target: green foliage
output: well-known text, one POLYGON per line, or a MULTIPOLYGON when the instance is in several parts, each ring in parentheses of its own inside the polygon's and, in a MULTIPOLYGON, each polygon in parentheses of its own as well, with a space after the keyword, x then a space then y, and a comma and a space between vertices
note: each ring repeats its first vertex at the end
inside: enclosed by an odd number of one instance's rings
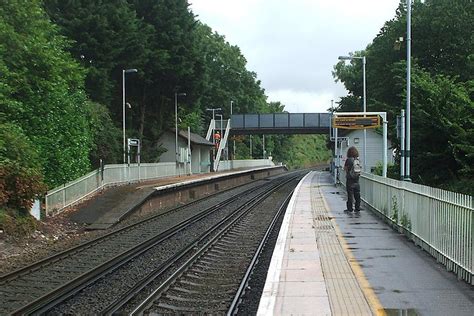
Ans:
POLYGON ((40 166, 38 154, 31 143, 18 126, 10 123, 0 123, 0 209, 13 209, 20 215, 26 215, 31 207, 34 199, 45 191, 45 187, 40 170, 40 166))
MULTIPOLYGON (((139 73, 126 75, 126 101, 132 105, 126 108, 127 137, 138 137, 142 139, 142 157, 154 161, 159 160, 156 141, 164 130, 174 127, 175 93, 185 92, 187 96, 178 98, 178 113, 181 130, 191 126, 193 132, 202 133, 210 118, 208 107, 222 107, 225 118, 230 114, 230 101, 234 100, 234 113, 269 112, 265 96, 255 73, 246 70, 246 61, 239 48, 228 43, 223 36, 213 32, 209 27, 196 20, 186 0, 143 0, 71 1, 45 0, 45 7, 52 20, 61 27, 62 34, 73 40, 69 49, 71 53, 87 70, 86 91, 93 101, 106 105, 115 126, 121 128, 122 118, 122 69, 137 68, 139 73)), ((108 150, 105 154, 107 161, 120 161, 120 155, 113 158, 117 153, 113 150, 108 150)), ((92 153, 91 158, 94 165, 105 153, 92 153)), ((95 135, 93 149, 102 148, 95 135)))
MULTIPOLYGON (((399 167, 391 163, 390 162, 387 166, 387 177, 398 180, 400 179, 399 167)), ((383 172, 383 166, 382 162, 377 162, 376 166, 373 172, 373 173, 377 175, 382 176, 383 172)))
POLYGON ((402 227, 403 227, 409 231, 411 231, 411 221, 408 216, 407 214, 403 214, 401 217, 400 223, 402 227))
POLYGON ((275 161, 281 161, 288 165, 291 168, 303 168, 313 166, 319 163, 327 163, 331 157, 331 152, 326 147, 326 136, 322 135, 294 135, 292 136, 276 136, 275 144, 275 148, 279 148, 281 150, 275 151, 274 158, 275 161))
POLYGON ((19 216, 5 209, 0 208, 0 228, 9 236, 15 238, 20 238, 28 235, 35 231, 37 223, 35 219, 31 216, 19 216))
POLYGON ((392 196, 392 214, 391 219, 396 223, 398 223, 398 216, 399 210, 398 205, 397 198, 394 194, 394 196, 392 196))
MULTIPOLYGON (((473 167, 474 163, 474 111, 473 94, 474 55, 472 49, 474 45, 474 5, 463 1, 435 0, 415 1, 412 10, 412 38, 414 39, 412 49, 411 108, 411 177, 413 181, 431 186, 455 188, 459 192, 468 193, 474 185, 473 167), (457 182, 471 183, 463 187, 452 185, 457 182)), ((367 62, 368 111, 384 111, 388 112, 389 134, 393 145, 400 149, 399 141, 395 136, 395 119, 405 107, 406 101, 406 8, 401 4, 397 10, 395 17, 386 23, 365 51, 355 52, 355 56, 366 56, 367 62), (401 43, 399 37, 405 38, 401 43)), ((341 81, 349 91, 349 96, 342 98, 338 106, 338 111, 352 111, 360 109, 362 102, 362 68, 359 60, 353 60, 349 65, 341 61, 335 65, 333 74, 337 81, 341 81)))
POLYGON ((5 71, 0 78, 0 90, 3 95, 1 102, 2 118, 21 127, 26 136, 31 140, 38 152, 45 180, 52 187, 82 175, 89 167, 88 155, 90 146, 90 137, 84 109, 85 96, 82 90, 83 73, 80 67, 65 51, 68 47, 68 41, 58 34, 57 30, 44 13, 39 1, 12 0, 0 3, 0 65, 5 71))
POLYGON ((90 126, 92 141, 92 147, 89 156, 91 162, 94 168, 98 168, 100 165, 100 159, 102 159, 104 163, 110 164, 122 162, 120 158, 122 153, 122 131, 115 126, 110 116, 110 113, 104 105, 92 102, 87 102, 86 105, 87 106, 88 120, 90 126))

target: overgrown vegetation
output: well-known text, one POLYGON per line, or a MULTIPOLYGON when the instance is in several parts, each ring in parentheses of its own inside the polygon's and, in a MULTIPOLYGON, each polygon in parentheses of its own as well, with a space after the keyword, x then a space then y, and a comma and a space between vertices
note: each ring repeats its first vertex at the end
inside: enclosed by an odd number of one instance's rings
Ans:
POLYGON ((0 123, 0 228, 9 235, 14 236, 22 236, 27 234, 35 229, 35 220, 29 216, 29 210, 33 203, 33 199, 45 191, 45 187, 40 169, 39 157, 32 144, 19 127, 10 123, 0 123))

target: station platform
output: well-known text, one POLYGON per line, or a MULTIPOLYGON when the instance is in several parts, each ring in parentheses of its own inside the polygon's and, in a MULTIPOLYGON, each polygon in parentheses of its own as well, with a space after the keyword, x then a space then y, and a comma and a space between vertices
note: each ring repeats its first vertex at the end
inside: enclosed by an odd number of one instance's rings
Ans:
POLYGON ((345 213, 346 196, 344 187, 335 187, 331 176, 328 172, 312 171, 302 179, 295 190, 286 212, 268 272, 257 314, 264 315, 473 315, 474 307, 474 292, 470 285, 457 279, 455 275, 446 271, 444 267, 402 235, 394 231, 365 206, 360 213, 345 213))
POLYGON ((237 176, 274 169, 283 168, 282 166, 269 166, 246 169, 242 169, 230 170, 219 172, 168 177, 111 187, 109 187, 92 198, 76 206, 74 211, 69 217, 71 221, 87 225, 87 230, 101 230, 110 228, 132 213, 155 194, 161 192, 163 193, 178 189, 211 181, 217 181, 224 178, 232 176, 237 176))

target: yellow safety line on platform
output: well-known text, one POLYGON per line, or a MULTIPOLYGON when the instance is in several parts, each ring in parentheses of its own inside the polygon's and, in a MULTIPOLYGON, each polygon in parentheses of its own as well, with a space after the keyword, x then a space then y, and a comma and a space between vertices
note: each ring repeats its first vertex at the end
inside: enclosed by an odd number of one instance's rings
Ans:
MULTIPOLYGON (((381 316, 385 316, 387 315, 382 305, 369 282, 366 277, 362 269, 358 263, 352 252, 349 248, 335 220, 331 219, 334 228, 345 255, 355 275, 360 288, 363 292, 366 299, 374 315, 381 316)), ((321 188, 318 188, 320 192, 325 208, 329 211, 330 209, 324 196, 321 191, 321 188)))

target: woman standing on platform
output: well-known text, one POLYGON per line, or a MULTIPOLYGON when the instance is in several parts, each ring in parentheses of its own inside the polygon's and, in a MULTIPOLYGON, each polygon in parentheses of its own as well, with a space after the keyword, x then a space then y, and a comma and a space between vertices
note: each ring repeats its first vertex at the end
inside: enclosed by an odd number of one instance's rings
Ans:
POLYGON ((348 149, 347 154, 347 158, 345 162, 344 169, 346 173, 346 186, 348 199, 347 202, 347 211, 352 213, 354 200, 355 198, 355 212, 360 212, 360 205, 361 201, 360 196, 360 188, 359 179, 361 171, 361 163, 360 163, 358 150, 353 146, 348 149))

